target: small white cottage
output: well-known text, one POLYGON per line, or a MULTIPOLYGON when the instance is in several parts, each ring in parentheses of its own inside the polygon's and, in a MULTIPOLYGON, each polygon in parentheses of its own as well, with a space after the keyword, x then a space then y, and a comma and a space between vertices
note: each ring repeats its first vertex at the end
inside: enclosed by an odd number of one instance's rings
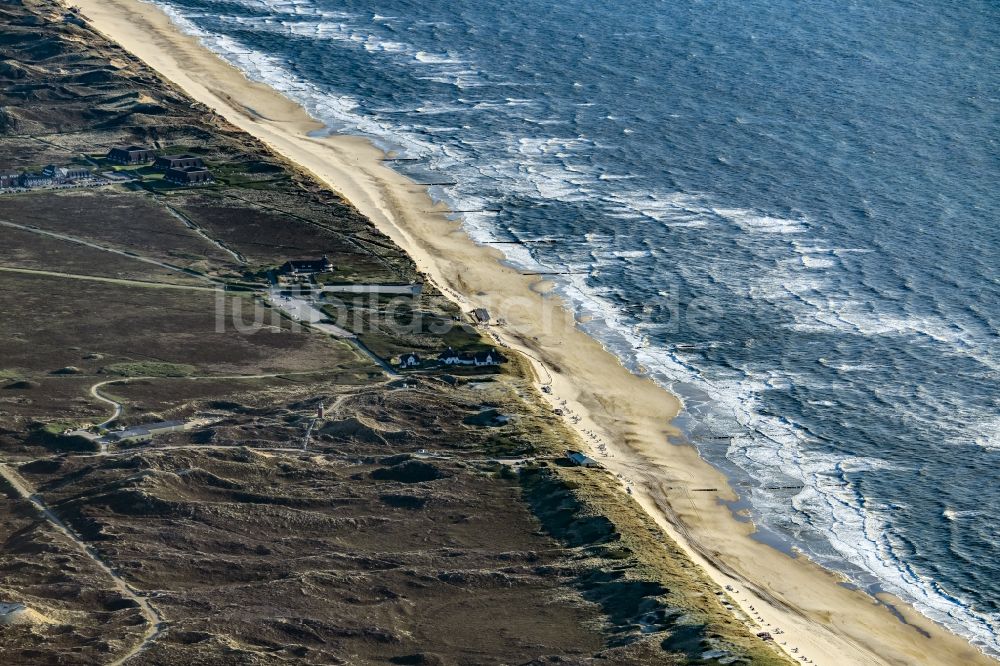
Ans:
POLYGON ((421 363, 421 358, 415 353, 411 352, 411 353, 404 354, 399 357, 399 366, 403 368, 410 368, 419 367, 421 363))

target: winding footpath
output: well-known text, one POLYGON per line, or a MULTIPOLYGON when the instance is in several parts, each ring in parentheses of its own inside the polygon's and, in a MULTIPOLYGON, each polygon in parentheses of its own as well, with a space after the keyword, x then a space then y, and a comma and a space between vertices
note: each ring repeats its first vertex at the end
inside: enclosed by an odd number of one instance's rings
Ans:
POLYGON ((112 406, 114 410, 112 416, 103 422, 96 424, 96 428, 104 428, 116 420, 121 416, 123 409, 123 404, 100 394, 99 389, 103 386, 116 383, 127 383, 132 380, 147 379, 151 377, 135 377, 133 378, 121 378, 103 381, 93 385, 90 389, 90 394, 96 399, 112 406))

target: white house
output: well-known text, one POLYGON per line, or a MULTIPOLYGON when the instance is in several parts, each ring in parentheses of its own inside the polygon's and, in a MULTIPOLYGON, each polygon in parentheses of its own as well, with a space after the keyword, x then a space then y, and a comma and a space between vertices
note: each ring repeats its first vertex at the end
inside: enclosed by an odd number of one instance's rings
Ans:
POLYGON ((400 355, 399 362, 399 367, 408 368, 418 367, 421 363, 421 358, 415 353, 411 353, 400 355))
POLYGON ((438 360, 442 363, 448 365, 455 365, 460 364, 460 356, 453 348, 449 347, 439 355, 438 360))
POLYGON ((507 360, 507 359, 494 349, 487 351, 483 351, 472 354, 472 363, 476 366, 494 366, 499 365, 507 360))
POLYGON ((449 347, 446 351, 441 354, 438 359, 442 363, 449 365, 473 365, 478 367, 487 366, 496 366, 508 361, 505 357, 494 349, 487 351, 458 353, 453 349, 449 347))

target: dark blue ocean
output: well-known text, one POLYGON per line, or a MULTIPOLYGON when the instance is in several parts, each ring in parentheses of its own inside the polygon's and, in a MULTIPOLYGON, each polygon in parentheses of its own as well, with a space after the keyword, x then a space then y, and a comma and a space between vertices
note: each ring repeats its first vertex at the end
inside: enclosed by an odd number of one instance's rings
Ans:
POLYGON ((895 592, 995 654, 1000 653, 1000 194, 1000 6, 994 1, 737 0, 654 2, 406 0, 158 0, 180 24, 251 76, 276 86, 335 130, 363 134, 415 161, 398 164, 417 177, 458 183, 432 192, 462 210, 497 208, 502 212, 465 215, 466 227, 478 241, 548 241, 501 246, 518 265, 570 271, 558 288, 599 338, 636 372, 646 372, 686 400, 681 425, 707 458, 728 472, 767 538, 844 572, 861 586, 895 592))

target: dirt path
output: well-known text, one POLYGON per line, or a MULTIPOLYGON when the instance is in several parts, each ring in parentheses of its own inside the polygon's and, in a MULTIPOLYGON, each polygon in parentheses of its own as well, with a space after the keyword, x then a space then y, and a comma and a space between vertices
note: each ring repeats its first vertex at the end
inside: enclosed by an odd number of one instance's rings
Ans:
MULTIPOLYGON (((145 446, 104 453, 84 454, 73 454, 74 458, 118 457, 136 454, 140 452, 145 453, 185 450, 186 451, 201 451, 205 450, 224 451, 233 451, 243 447, 237 445, 215 444, 172 444, 157 446, 145 446)), ((252 451, 267 453, 278 453, 301 454, 304 450, 300 447, 245 447, 252 451)))
POLYGON ((71 528, 58 518, 39 495, 31 490, 30 485, 12 468, 6 463, 0 463, 0 476, 8 483, 18 496, 32 504, 39 513, 56 529, 76 544, 82 552, 113 580, 116 588, 126 597, 135 602, 146 620, 147 627, 141 639, 122 656, 112 662, 108 666, 118 666, 124 663, 145 649, 164 631, 165 623, 163 616, 148 600, 144 593, 135 589, 101 559, 97 551, 90 546, 71 528))
POLYGON ((0 266, 0 271, 6 272, 72 279, 107 283, 121 285, 165 289, 176 289, 217 292, 219 288, 213 287, 206 287, 191 285, 123 279, 42 270, 28 269, 4 266, 0 266))
POLYGON ((224 286, 225 283, 192 270, 179 266, 144 257, 130 251, 120 250, 69 235, 44 230, 37 227, 19 224, 5 220, 0 220, 0 226, 4 226, 54 238, 126 257, 138 261, 154 265, 172 271, 190 275, 217 285, 224 286))
POLYGON ((96 425, 96 427, 105 427, 121 416, 124 408, 123 404, 100 394, 99 389, 105 385, 116 384, 126 384, 133 381, 146 380, 243 380, 277 378, 315 375, 330 372, 337 372, 333 369, 319 369, 321 370, 274 373, 268 373, 248 375, 206 375, 171 377, 140 376, 132 377, 119 377, 101 381, 91 386, 89 392, 95 399, 110 405, 114 408, 114 412, 110 418, 96 425))
POLYGON ((248 263, 244 255, 231 248, 223 242, 211 236, 188 216, 172 206, 163 203, 165 208, 169 213, 177 218, 190 229, 199 235, 208 242, 214 245, 219 249, 227 253, 235 259, 239 264, 244 265, 248 263))

